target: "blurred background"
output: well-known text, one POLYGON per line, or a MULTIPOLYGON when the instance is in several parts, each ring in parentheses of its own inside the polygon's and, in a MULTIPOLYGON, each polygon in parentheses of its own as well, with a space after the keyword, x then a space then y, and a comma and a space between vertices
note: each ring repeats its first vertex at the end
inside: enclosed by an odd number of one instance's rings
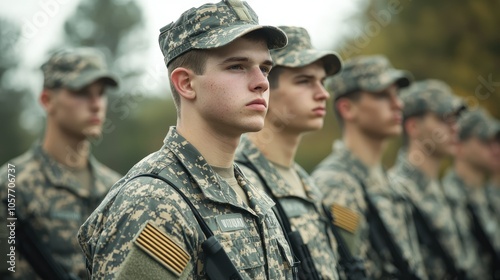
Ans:
MULTIPOLYGON (((37 100, 42 87, 42 75, 39 68, 53 50, 70 46, 93 46, 104 52, 112 69, 121 79, 121 87, 109 95, 108 119, 105 124, 103 136, 93 141, 93 153, 103 163, 123 174, 134 164, 148 154, 159 149, 169 127, 175 124, 175 109, 170 97, 167 73, 157 41, 160 28, 174 20, 186 9, 198 6, 211 0, 187 0, 183 1, 159 0, 25 0, 21 2, 1 1, 0 9, 0 165, 25 151, 44 134, 44 114, 37 100)), ((416 79, 436 78, 446 81, 458 95, 462 96, 470 107, 483 106, 496 118, 500 117, 500 24, 500 0, 471 1, 435 0, 354 0, 350 1, 332 0, 284 1, 247 0, 257 13, 262 24, 303 26, 309 30, 315 48, 337 51, 344 60, 352 56, 384 53, 395 67, 411 71, 416 79)), ((330 105, 323 130, 306 135, 299 149, 297 161, 309 171, 331 151, 332 141, 340 136, 330 105)), ((401 140, 393 139, 384 158, 384 166, 391 167, 401 140)))

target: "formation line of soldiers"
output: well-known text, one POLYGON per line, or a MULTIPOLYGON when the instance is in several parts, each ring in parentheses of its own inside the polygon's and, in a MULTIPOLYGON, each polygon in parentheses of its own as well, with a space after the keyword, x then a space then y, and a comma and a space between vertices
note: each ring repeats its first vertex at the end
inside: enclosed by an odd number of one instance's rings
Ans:
POLYGON ((483 109, 468 108, 445 82, 432 79, 414 82, 410 72, 395 69, 384 55, 354 57, 343 62, 336 53, 314 49, 308 32, 302 27, 261 25, 255 12, 247 3, 239 0, 225 0, 186 10, 179 19, 160 29, 159 43, 167 68, 172 95, 177 111, 177 124, 170 128, 160 149, 142 159, 123 177, 100 163, 90 153, 91 139, 102 134, 106 113, 108 88, 118 87, 119 81, 107 68, 103 55, 92 47, 56 51, 42 67, 44 84, 39 100, 47 114, 45 134, 28 152, 10 161, 0 168, 1 217, 4 222, 15 216, 15 238, 6 226, 0 230, 0 274, 3 279, 207 279, 499 279, 500 225, 500 124, 483 109), (304 134, 323 128, 327 106, 332 106, 343 137, 334 142, 332 151, 309 175, 294 159, 304 134), (394 167, 385 171, 381 162, 388 140, 402 135, 403 144, 394 167), (441 180, 440 167, 451 155, 455 160, 441 180))

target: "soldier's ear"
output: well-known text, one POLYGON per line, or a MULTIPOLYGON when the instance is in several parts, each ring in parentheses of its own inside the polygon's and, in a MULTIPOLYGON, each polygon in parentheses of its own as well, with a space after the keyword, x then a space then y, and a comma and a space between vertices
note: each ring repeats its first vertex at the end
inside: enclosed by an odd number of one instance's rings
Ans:
POLYGON ((172 71, 170 78, 171 83, 175 88, 179 95, 184 98, 190 100, 195 99, 196 93, 193 87, 194 72, 191 70, 183 67, 179 67, 172 71))
POLYGON ((46 112, 48 113, 52 110, 53 106, 53 98, 54 98, 52 90, 44 88, 40 95, 39 100, 40 103, 46 112))
POLYGON ((411 117, 406 120, 403 122, 404 130, 408 136, 409 139, 413 139, 417 137, 419 130, 419 124, 416 117, 411 117))
POLYGON ((341 99, 337 100, 335 104, 336 108, 343 120, 347 121, 348 120, 352 120, 355 116, 355 107, 353 103, 349 99, 345 98, 339 98, 341 99))

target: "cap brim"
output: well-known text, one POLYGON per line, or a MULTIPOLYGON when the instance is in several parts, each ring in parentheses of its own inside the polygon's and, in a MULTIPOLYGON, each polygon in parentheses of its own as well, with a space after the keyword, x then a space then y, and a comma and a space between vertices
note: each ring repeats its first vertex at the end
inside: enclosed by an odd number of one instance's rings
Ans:
POLYGON ((288 56, 281 57, 279 60, 275 61, 277 66, 292 67, 302 67, 310 64, 320 60, 322 61, 324 66, 325 70, 327 76, 331 76, 339 72, 342 67, 342 63, 339 55, 334 52, 320 51, 312 49, 306 49, 308 50, 294 51, 290 58, 292 58, 287 60, 288 56))
POLYGON ((260 30, 264 34, 269 49, 277 49, 285 47, 288 41, 286 34, 279 28, 272 26, 266 26, 251 24, 242 24, 244 25, 222 26, 224 27, 215 28, 204 34, 202 38, 195 39, 191 42, 194 49, 207 49, 220 47, 224 46, 241 37, 249 33, 260 30))
POLYGON ((395 84, 400 88, 404 88, 409 86, 413 80, 413 76, 408 71, 400 70, 391 70, 389 74, 388 73, 388 78, 383 81, 382 81, 378 84, 372 86, 374 87, 366 88, 361 88, 368 91, 376 92, 381 91, 389 87, 390 85, 395 84))
POLYGON ((106 85, 113 87, 118 87, 118 78, 112 74, 105 70, 100 70, 98 71, 89 71, 80 75, 75 79, 66 85, 65 86, 70 89, 74 90, 78 90, 98 80, 102 80, 106 85))

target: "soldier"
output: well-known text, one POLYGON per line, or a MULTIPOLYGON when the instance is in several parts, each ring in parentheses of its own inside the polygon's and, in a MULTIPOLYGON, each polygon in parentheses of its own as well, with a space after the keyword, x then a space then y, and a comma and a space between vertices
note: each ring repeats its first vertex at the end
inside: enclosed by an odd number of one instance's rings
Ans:
POLYGON ((465 108, 446 83, 438 80, 425 80, 413 84, 409 89, 402 92, 401 97, 405 105, 403 112, 403 146, 399 153, 395 166, 390 170, 389 175, 392 180, 406 190, 411 203, 421 215, 415 217, 416 226, 418 230, 422 253, 426 269, 430 279, 439 279, 463 277, 463 271, 468 271, 473 269, 477 256, 471 253, 475 251, 474 244, 463 238, 458 230, 451 210, 444 195, 443 189, 439 180, 440 165, 445 157, 452 155, 453 146, 456 141, 456 121, 461 111, 465 108))
POLYGON ((232 160, 242 133, 262 130, 269 97, 269 85, 267 76, 273 65, 268 49, 285 47, 287 40, 285 33, 276 27, 259 25, 257 15, 246 2, 229 0, 189 9, 176 21, 160 29, 159 43, 168 69, 172 92, 178 115, 176 127, 171 127, 160 150, 148 156, 135 165, 112 189, 106 198, 82 227, 78 235, 81 246, 89 261, 92 278, 148 279, 292 279, 292 254, 277 219, 272 210, 273 202, 266 194, 252 186, 232 160), (134 176, 147 173, 151 175, 139 177, 134 176))
POLYGON ((411 222, 411 215, 400 191, 390 184, 382 167, 381 160, 386 139, 401 134, 402 109, 403 105, 398 95, 400 89, 410 85, 410 74, 404 71, 394 69, 385 57, 376 55, 358 57, 345 61, 342 73, 331 80, 331 89, 334 94, 334 110, 344 138, 334 144, 335 151, 320 163, 312 174, 324 195, 324 204, 330 208, 334 217, 347 217, 351 221, 349 227, 339 226, 349 243, 351 252, 366 261, 367 275, 374 278, 383 278, 394 274, 402 279, 417 278, 426 278, 418 246, 415 229, 411 222))
MULTIPOLYGON (((495 136, 492 142, 492 147, 491 145, 492 153, 492 170, 490 180, 487 187, 486 191, 486 195, 489 201, 489 206, 491 210, 497 218, 498 223, 500 223, 500 133, 495 136)), ((500 121, 496 119, 496 124, 498 128, 498 131, 500 131, 500 121)), ((499 232, 496 234, 500 234, 500 230, 499 232)))
POLYGON ((295 154, 303 134, 310 131, 321 129, 326 111, 325 107, 329 94, 323 86, 325 78, 338 72, 341 67, 340 59, 335 53, 316 50, 312 47, 309 34, 303 27, 278 26, 287 33, 288 41, 286 48, 270 51, 275 65, 269 75, 270 92, 270 104, 263 130, 248 134, 248 137, 243 137, 237 152, 237 162, 253 184, 268 192, 283 211, 285 222, 290 224, 292 230, 298 232, 309 252, 301 252, 300 246, 296 246, 292 236, 291 241, 295 255, 299 256, 304 274, 301 279, 320 279, 313 276, 315 273, 323 279, 338 279, 336 267, 335 247, 328 246, 336 241, 330 236, 321 204, 321 194, 310 177, 294 160, 295 154), (307 259, 307 253, 311 254, 312 260, 307 259), (308 266, 313 260, 313 268, 308 266))
POLYGON ((443 184, 446 196, 449 200, 456 217, 460 231, 473 236, 475 243, 475 248, 479 250, 476 254, 481 257, 476 261, 476 265, 472 267, 471 276, 475 279, 497 279, 491 273, 499 273, 500 263, 498 257, 500 240, 498 238, 498 224, 488 206, 485 190, 488 175, 491 171, 491 155, 490 142, 499 131, 494 121, 484 109, 477 108, 466 113, 460 118, 459 123, 458 141, 456 145, 454 163, 443 179, 443 184))
MULTIPOLYGON (((103 55, 95 49, 87 48, 77 48, 56 51, 42 67, 44 78, 43 90, 40 95, 39 100, 47 114, 45 135, 28 152, 10 161, 0 168, 1 175, 0 180, 2 199, 0 216, 7 214, 4 206, 8 206, 8 217, 16 216, 16 251, 15 274, 11 270, 2 275, 2 279, 36 279, 54 277, 55 270, 65 275, 63 279, 86 277, 85 261, 77 242, 76 235, 80 226, 97 206, 112 185, 119 179, 120 175, 101 164, 90 153, 90 140, 101 135, 106 113, 107 99, 106 88, 118 86, 117 79, 108 72, 103 55), (30 238, 34 238, 33 245, 38 247, 46 256, 41 258, 39 251, 26 247, 30 244, 30 238), (50 274, 42 274, 48 270, 50 274), (48 266, 47 261, 52 264, 48 266)), ((2 268, 7 264, 2 262, 2 268)))

